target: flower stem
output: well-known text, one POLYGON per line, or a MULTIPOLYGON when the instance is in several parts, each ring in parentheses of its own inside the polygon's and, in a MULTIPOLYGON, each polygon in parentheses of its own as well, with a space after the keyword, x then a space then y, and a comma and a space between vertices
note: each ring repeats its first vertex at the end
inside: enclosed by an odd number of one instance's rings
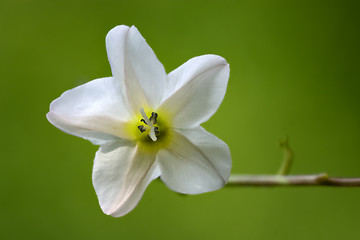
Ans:
POLYGON ((285 176, 281 175, 248 175, 232 174, 226 186, 331 186, 354 187, 360 187, 360 178, 346 178, 330 177, 325 173, 320 174, 308 175, 289 175, 285 176))
POLYGON ((360 187, 360 177, 355 178, 335 177, 329 177, 327 173, 316 174, 310 175, 287 175, 290 171, 293 161, 294 156, 293 152, 290 148, 288 142, 288 138, 286 138, 280 142, 280 147, 284 150, 284 155, 282 164, 277 174, 269 175, 251 175, 231 174, 226 186, 330 186, 353 187, 360 187))

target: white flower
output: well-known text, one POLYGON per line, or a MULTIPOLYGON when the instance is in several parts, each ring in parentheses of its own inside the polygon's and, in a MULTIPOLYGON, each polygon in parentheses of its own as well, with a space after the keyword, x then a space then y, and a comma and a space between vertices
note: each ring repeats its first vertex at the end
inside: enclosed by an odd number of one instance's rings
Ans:
POLYGON ((93 184, 101 207, 104 213, 117 217, 125 215, 136 206, 149 183, 159 176, 170 189, 185 194, 196 194, 215 190, 224 186, 230 174, 231 166, 231 156, 227 145, 219 139, 202 128, 200 124, 206 121, 215 113, 222 101, 225 94, 229 75, 229 66, 223 58, 215 55, 206 55, 193 58, 166 76, 164 68, 139 32, 135 27, 117 26, 110 31, 106 38, 106 46, 113 76, 94 80, 65 92, 51 103, 47 118, 56 127, 66 132, 89 140, 100 147, 95 156, 93 171, 93 184))

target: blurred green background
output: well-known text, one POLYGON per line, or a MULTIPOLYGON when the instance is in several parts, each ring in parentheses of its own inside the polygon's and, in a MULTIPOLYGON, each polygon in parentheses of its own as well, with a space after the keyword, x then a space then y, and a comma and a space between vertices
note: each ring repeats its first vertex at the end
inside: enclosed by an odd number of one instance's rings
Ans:
POLYGON ((292 174, 307 174, 325 172, 335 176, 360 176, 360 82, 360 14, 358 1, 197 1, 119 1, 71 1, 1 0, 0 5, 0 62, 1 84, 0 93, 2 149, 0 183, 1 239, 239 239, 355 239, 359 237, 360 188, 305 187, 263 188, 224 188, 215 192, 192 196, 181 196, 171 191, 159 180, 150 184, 138 206, 123 218, 113 218, 102 213, 91 183, 92 163, 97 147, 86 141, 64 133, 52 126, 45 117, 51 101, 67 90, 93 79, 111 75, 106 53, 104 40, 107 33, 114 26, 123 24, 136 26, 169 72, 194 56, 210 53, 221 55, 230 63, 231 73, 227 93, 219 111, 203 126, 229 144, 233 160, 233 173, 252 173, 256 174, 275 173, 280 165, 283 156, 276 143, 287 134, 296 156, 292 174))

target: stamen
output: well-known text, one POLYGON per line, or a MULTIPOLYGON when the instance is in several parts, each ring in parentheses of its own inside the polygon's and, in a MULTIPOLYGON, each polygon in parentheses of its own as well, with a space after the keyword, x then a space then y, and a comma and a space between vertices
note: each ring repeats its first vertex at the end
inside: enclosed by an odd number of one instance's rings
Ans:
POLYGON ((146 130, 146 129, 143 125, 139 125, 138 128, 140 131, 141 132, 145 132, 146 130))
POLYGON ((157 122, 157 118, 158 114, 154 112, 152 112, 152 114, 149 120, 154 124, 158 123, 157 122))
POLYGON ((157 137, 156 137, 154 128, 153 124, 146 115, 144 109, 142 108, 140 108, 140 112, 144 120, 145 124, 147 124, 150 128, 150 133, 147 135, 154 141, 158 140, 157 139, 157 137))
POLYGON ((158 131, 158 127, 154 127, 154 129, 155 135, 159 135, 160 132, 158 131))

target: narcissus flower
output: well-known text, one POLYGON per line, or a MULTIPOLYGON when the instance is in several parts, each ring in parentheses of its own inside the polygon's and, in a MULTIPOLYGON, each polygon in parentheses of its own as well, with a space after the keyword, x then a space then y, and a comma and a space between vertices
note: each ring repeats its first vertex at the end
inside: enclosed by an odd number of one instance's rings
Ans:
POLYGON ((196 194, 215 190, 224 186, 230 174, 231 166, 231 158, 228 146, 222 141, 202 128, 200 124, 206 121, 215 113, 222 101, 225 94, 229 75, 229 65, 222 57, 214 55, 205 55, 193 58, 167 75, 164 68, 139 32, 135 27, 117 26, 110 31, 106 37, 106 46, 113 76, 94 80, 65 92, 57 99, 52 102, 47 117, 52 124, 63 131, 89 140, 100 147, 95 156, 93 171, 93 184, 101 207, 104 213, 117 217, 125 215, 137 205, 147 186, 152 180, 159 177, 172 190, 186 194, 196 194))

